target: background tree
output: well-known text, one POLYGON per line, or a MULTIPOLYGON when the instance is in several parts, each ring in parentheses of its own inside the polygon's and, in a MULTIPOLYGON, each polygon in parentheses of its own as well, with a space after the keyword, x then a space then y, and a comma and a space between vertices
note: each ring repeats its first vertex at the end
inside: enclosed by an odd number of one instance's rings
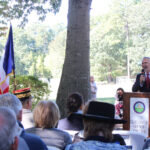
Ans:
POLYGON ((66 50, 65 61, 63 67, 63 69, 60 83, 57 96, 57 103, 59 106, 61 112, 61 116, 63 117, 67 114, 66 109, 66 100, 69 94, 73 92, 77 92, 81 93, 86 101, 90 98, 90 85, 89 78, 90 74, 89 57, 89 28, 90 8, 92 0, 69 0, 68 17, 67 38, 66 50))
POLYGON ((66 41, 66 27, 65 29, 61 29, 63 30, 61 31, 55 36, 54 40, 49 43, 49 47, 48 51, 49 50, 48 54, 47 54, 45 59, 46 61, 45 66, 49 67, 51 71, 53 79, 54 78, 60 78, 61 76, 62 69, 64 62, 65 53, 66 41))
MULTIPOLYGON (((90 8, 92 0, 69 0, 68 19, 67 41, 67 44, 65 60, 60 86, 58 92, 57 102, 60 107, 60 110, 63 117, 65 114, 65 110, 64 112, 65 107, 61 107, 65 102, 66 98, 70 92, 74 92, 77 91, 83 94, 83 95, 86 101, 90 96, 90 89, 89 76, 90 72, 89 63, 89 16, 90 8), (66 88, 66 90, 63 89, 66 88), (65 83, 64 81, 65 78, 65 83)), ((30 11, 34 10, 38 11, 39 19, 43 20, 45 18, 45 14, 46 14, 51 11, 56 12, 57 12, 60 6, 61 2, 61 0, 46 0, 42 1, 28 0, 15 0, 13 4, 13 6, 11 2, 13 1, 7 1, 9 6, 11 3, 12 7, 7 12, 11 14, 16 18, 22 18, 23 20, 21 25, 24 25, 25 22, 27 22, 27 16, 32 12, 30 11)), ((35 43, 34 40, 30 48, 34 47, 35 43)), ((35 72, 36 74, 36 69, 35 72)))
MULTIPOLYGON (((16 64, 16 73, 19 75, 31 75, 48 78, 52 75, 59 78, 61 74, 63 63, 64 65, 61 83, 66 85, 59 87, 59 93, 57 99, 57 101, 61 106, 62 102, 65 106, 65 99, 70 92, 75 91, 79 87, 78 91, 83 94, 86 100, 89 93, 81 90, 83 83, 88 88, 89 84, 84 82, 85 80, 88 82, 87 75, 86 77, 82 74, 89 72, 88 68, 89 62, 87 62, 86 71, 80 70, 85 59, 88 59, 88 51, 83 51, 84 47, 79 45, 83 42, 85 47, 87 41, 83 41, 84 35, 81 41, 79 37, 85 33, 87 28, 85 25, 83 30, 82 28, 85 20, 81 21, 80 18, 88 11, 86 11, 79 15, 81 8, 82 10, 84 1, 78 0, 70 0, 68 15, 68 25, 67 38, 66 35, 66 27, 62 25, 55 26, 55 28, 45 27, 40 24, 30 27, 22 29, 14 29, 14 40, 16 64), (75 87, 67 87, 71 84, 71 80, 75 87), (62 93, 66 94, 60 98, 62 93), (77 21, 72 26, 73 21, 77 21), (65 56, 65 64, 63 61, 65 56), (66 47, 66 55, 65 52, 65 45, 66 47), (87 52, 87 55, 82 53, 87 52), (70 67, 67 70, 66 66, 70 67), (76 13, 76 16, 72 15, 76 13), (67 71, 69 73, 63 73, 67 71), (79 75, 79 74, 81 74, 81 79, 79 75)), ((106 14, 102 14, 91 19, 90 50, 90 60, 91 72, 96 78, 96 80, 101 81, 114 82, 117 76, 127 76, 127 57, 129 53, 130 59, 129 64, 131 77, 133 78, 137 73, 141 71, 141 60, 143 56, 149 56, 150 54, 150 13, 149 6, 150 8, 150 1, 146 0, 133 0, 123 1, 113 0, 110 9, 106 14)), ((0 12, 1 17, 0 18, 1 23, 12 18, 20 18, 25 21, 21 24, 23 25, 27 20, 27 15, 31 13, 32 10, 36 10, 39 14, 40 19, 43 19, 49 11, 56 12, 61 4, 61 1, 52 0, 40 1, 29 0, 21 1, 16 0, 11 4, 12 0, 7 0, 0 3, 2 9, 0 12)), ((6 39, 1 36, 0 49, 0 53, 4 48, 6 39)), ((84 3, 88 4, 89 0, 84 3)), ((86 50, 89 48, 88 45, 86 50)))
POLYGON ((91 22, 92 29, 91 27, 91 58, 91 71, 97 78, 98 79, 103 81, 104 80, 110 82, 114 81, 116 76, 123 75, 127 74, 126 73, 126 59, 125 42, 124 25, 120 16, 119 13, 115 13, 111 11, 111 13, 101 16, 97 17, 95 22, 95 18, 91 22), (97 24, 93 26, 92 25, 93 24, 97 24))

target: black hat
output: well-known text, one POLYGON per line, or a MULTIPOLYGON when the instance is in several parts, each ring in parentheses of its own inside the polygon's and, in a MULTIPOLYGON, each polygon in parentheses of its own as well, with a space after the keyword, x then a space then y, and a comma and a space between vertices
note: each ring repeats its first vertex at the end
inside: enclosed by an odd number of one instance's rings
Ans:
POLYGON ((91 101, 89 104, 88 109, 86 114, 77 114, 84 118, 94 120, 106 122, 117 124, 123 123, 127 123, 125 122, 127 121, 119 119, 115 119, 115 109, 114 105, 107 103, 95 101, 91 101))

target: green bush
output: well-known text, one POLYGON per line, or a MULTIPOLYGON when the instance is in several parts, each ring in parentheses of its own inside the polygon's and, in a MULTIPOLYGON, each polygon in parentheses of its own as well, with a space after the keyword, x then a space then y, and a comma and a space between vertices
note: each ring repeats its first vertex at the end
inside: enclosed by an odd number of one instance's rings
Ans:
MULTIPOLYGON (((33 76, 16 76, 15 80, 16 82, 16 90, 23 88, 25 88, 30 87, 32 96, 33 96, 33 100, 32 107, 33 109, 37 103, 41 100, 48 99, 49 93, 50 95, 50 90, 47 83, 44 82, 38 79, 37 77, 33 76)), ((11 75, 10 80, 10 92, 13 93, 14 87, 14 79, 11 75)))

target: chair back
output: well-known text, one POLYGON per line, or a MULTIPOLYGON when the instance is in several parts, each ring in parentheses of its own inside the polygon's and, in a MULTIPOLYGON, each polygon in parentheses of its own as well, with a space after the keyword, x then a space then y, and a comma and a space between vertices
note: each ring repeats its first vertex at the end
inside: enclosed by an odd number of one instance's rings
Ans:
POLYGON ((124 130, 115 130, 114 129, 113 134, 119 134, 123 137, 125 141, 127 146, 132 146, 132 150, 142 150, 144 144, 146 140, 146 136, 144 134, 136 132, 124 130))

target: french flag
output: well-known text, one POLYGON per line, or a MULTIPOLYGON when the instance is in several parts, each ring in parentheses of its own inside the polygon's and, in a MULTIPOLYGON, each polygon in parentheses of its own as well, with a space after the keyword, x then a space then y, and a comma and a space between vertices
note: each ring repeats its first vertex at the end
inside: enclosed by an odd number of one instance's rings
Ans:
POLYGON ((14 54, 13 39, 12 25, 10 25, 10 28, 7 42, 6 44, 4 53, 2 57, 1 56, 0 65, 0 94, 3 94, 9 92, 9 76, 13 74, 14 74, 15 67, 14 58, 14 54))

